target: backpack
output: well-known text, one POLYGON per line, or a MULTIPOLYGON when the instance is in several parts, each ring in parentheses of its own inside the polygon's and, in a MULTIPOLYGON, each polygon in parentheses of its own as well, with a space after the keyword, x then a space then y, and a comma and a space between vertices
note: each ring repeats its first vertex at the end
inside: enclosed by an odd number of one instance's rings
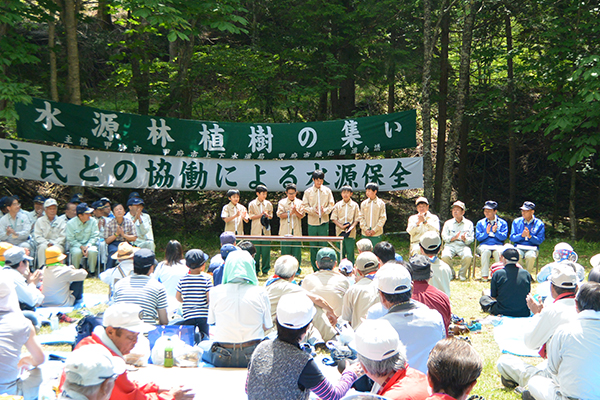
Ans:
POLYGON ((76 328, 77 334, 75 341, 72 347, 74 349, 77 344, 83 339, 91 335, 95 327, 102 324, 103 315, 102 313, 97 315, 90 315, 86 316, 80 320, 77 324, 76 328))

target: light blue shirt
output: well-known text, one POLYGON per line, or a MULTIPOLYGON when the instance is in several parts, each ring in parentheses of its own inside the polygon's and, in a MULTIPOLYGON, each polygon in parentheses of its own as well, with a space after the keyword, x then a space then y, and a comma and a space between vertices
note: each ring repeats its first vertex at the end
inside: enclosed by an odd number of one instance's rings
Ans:
POLYGON ((140 218, 141 220, 134 221, 133 216, 129 212, 124 216, 130 218, 134 223, 136 229, 137 239, 134 243, 134 245, 137 245, 147 241, 154 241, 151 218, 149 214, 145 213, 142 213, 140 218))
POLYGON ((82 246, 96 246, 99 235, 98 224, 97 220, 92 217, 85 223, 82 222, 78 216, 76 216, 67 222, 66 229, 66 239, 71 249, 75 248, 79 248, 82 246))
POLYGON ((0 240, 8 242, 14 245, 19 245, 24 242, 29 238, 32 226, 32 223, 27 213, 21 210, 17 214, 14 220, 9 213, 0 218, 0 240), (16 233, 17 237, 12 234, 8 235, 6 231, 8 227, 12 227, 16 233))

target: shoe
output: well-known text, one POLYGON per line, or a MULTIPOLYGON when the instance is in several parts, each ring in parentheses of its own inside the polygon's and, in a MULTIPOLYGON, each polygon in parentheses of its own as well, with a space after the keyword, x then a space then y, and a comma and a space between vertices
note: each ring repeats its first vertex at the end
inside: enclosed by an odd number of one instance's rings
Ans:
POLYGON ((512 389, 516 388, 518 385, 517 383, 512 380, 508 379, 501 375, 501 382, 503 386, 507 388, 512 389))
POLYGON ((531 394, 529 390, 526 390, 522 392, 521 397, 522 395, 522 400, 536 400, 531 394))
POLYGON ((72 318, 63 313, 59 312, 58 311, 57 315, 59 319, 59 322, 70 323, 72 323, 76 321, 72 318))

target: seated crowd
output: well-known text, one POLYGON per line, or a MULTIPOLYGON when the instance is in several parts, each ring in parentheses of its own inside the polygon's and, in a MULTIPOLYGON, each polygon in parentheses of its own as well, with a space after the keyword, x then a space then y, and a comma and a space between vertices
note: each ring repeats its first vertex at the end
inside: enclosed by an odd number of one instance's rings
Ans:
MULTIPOLYGON (((417 215, 410 217, 407 230, 411 237, 410 258, 404 262, 389 242, 364 237, 340 253, 323 246, 313 257, 315 270, 299 282, 299 261, 291 249, 274 262, 274 274, 261 286, 257 275, 269 273, 270 263, 250 241, 237 242, 235 232, 227 231, 220 236, 221 250, 213 259, 199 248, 186 251, 175 239, 167 244, 165 260, 159 263, 155 258, 151 221, 138 194, 134 192, 125 206, 102 198, 89 207, 76 196, 70 201, 70 215, 57 216, 57 200, 37 198, 34 214, 21 212, 18 199, 11 197, 5 201, 7 214, 1 219, 0 263, 0 345, 14 348, 11 354, 0 352, 0 393, 19 394, 29 400, 36 385, 35 374, 23 381, 18 372, 24 366, 36 367, 45 360, 35 336, 40 323, 35 311, 38 306, 71 306, 83 298, 83 281, 94 272, 110 287, 110 303, 100 326, 78 344, 66 363, 61 380, 62 398, 97 400, 186 400, 195 396, 187 389, 138 384, 124 373, 123 359, 135 346, 139 335, 148 333, 157 325, 177 324, 194 326, 203 361, 218 367, 248 368, 246 390, 249 399, 307 399, 311 391, 322 400, 340 399, 353 387, 390 399, 467 399, 483 370, 482 360, 468 342, 448 337, 451 322, 450 287, 453 271, 448 264, 454 256, 462 258, 458 278, 463 280, 474 255, 469 246, 477 239, 483 278, 491 278, 490 287, 479 300, 482 309, 495 315, 533 318, 525 334, 525 345, 539 351, 546 361, 533 367, 512 356, 501 356, 497 366, 503 385, 522 388, 523 399, 600 398, 599 367, 590 354, 600 354, 600 284, 596 281, 600 267, 600 255, 593 258, 589 282, 583 283, 585 272, 572 248, 564 242, 554 247, 554 262, 542 268, 536 278, 547 291, 546 296, 532 296, 531 282, 539 245, 544 239, 543 224, 533 217, 534 204, 526 201, 522 208, 523 217, 515 221, 510 238, 516 246, 503 243, 509 236, 506 222, 496 216, 497 203, 488 200, 484 207, 485 218, 474 225, 464 217, 465 207, 461 201, 453 203, 452 219, 446 222, 440 235, 438 218, 429 212, 427 198, 416 199, 417 215), (343 326, 350 326, 355 336, 351 344, 358 361, 339 360, 340 378, 334 383, 324 376, 312 354, 315 345, 335 340, 343 326), (31 354, 20 358, 23 344, 31 354), (497 264, 488 265, 492 255, 497 264)), ((229 222, 234 229, 248 216, 235 202, 229 222)), ((291 224, 290 213, 297 212, 294 195, 285 216, 291 224)), ((263 210, 266 194, 249 208, 263 210)))

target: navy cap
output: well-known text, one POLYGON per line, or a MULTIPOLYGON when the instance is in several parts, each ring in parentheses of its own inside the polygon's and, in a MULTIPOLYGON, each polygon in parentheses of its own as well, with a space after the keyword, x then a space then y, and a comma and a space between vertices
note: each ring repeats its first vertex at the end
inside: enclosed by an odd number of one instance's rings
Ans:
POLYGON ((128 197, 128 199, 130 199, 136 197, 140 197, 139 192, 131 192, 128 197))
POLYGON ((221 246, 222 246, 226 244, 235 244, 236 238, 235 234, 233 232, 227 231, 225 232, 223 232, 220 236, 220 240, 221 246))
POLYGON ((93 208, 88 207, 87 203, 81 203, 77 205, 76 210, 76 214, 78 215, 86 213, 91 213, 94 211, 93 208))
POLYGON ((220 253, 223 260, 224 262, 231 251, 235 251, 239 249, 232 244, 226 244, 221 247, 220 253))
POLYGON ((484 206, 483 209, 486 209, 497 210, 498 206, 498 203, 494 201, 486 201, 484 206))
POLYGON ((149 268, 154 265, 157 265, 157 260, 156 260, 154 252, 148 249, 141 249, 134 253, 133 261, 134 263, 134 267, 142 269, 149 268))
POLYGON ((127 202, 127 206, 133 205, 137 205, 144 204, 144 200, 138 197, 131 197, 127 202))
POLYGON ((81 203, 83 199, 83 195, 80 193, 76 193, 78 194, 74 194, 70 201, 72 203, 81 203))
POLYGON ((520 255, 517 249, 511 246, 505 245, 505 249, 502 251, 502 255, 507 261, 515 263, 519 261, 520 255))
POLYGON ((201 250, 197 249, 193 249, 188 251, 185 255, 186 264, 188 268, 193 269, 198 268, 205 264, 210 257, 201 250))
POLYGON ((99 200, 94 202, 93 202, 91 206, 92 208, 97 209, 101 208, 102 204, 103 203, 99 200))
POLYGON ((533 202, 527 201, 526 200, 520 208, 522 210, 535 210, 536 206, 533 202))
POLYGON ((46 199, 45 198, 45 197, 41 195, 37 195, 33 198, 33 202, 36 203, 44 203, 46 199))
POLYGON ((7 205, 5 204, 8 197, 6 196, 2 196, 0 199, 0 207, 4 207, 7 205))

